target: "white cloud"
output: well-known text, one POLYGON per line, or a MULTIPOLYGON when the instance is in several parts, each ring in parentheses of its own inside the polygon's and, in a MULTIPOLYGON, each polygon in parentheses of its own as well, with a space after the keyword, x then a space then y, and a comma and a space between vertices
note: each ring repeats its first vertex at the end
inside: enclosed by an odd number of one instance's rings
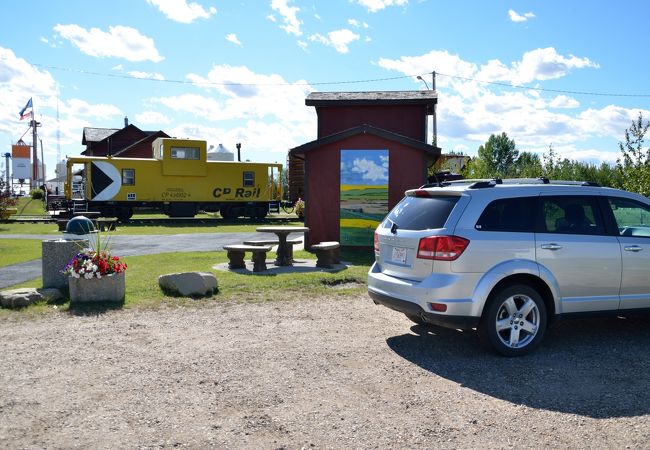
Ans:
POLYGON ((237 36, 235 33, 231 33, 227 35, 226 35, 225 39, 230 42, 237 45, 241 46, 242 45, 237 36))
POLYGON ((158 125, 164 125, 169 124, 172 122, 170 118, 159 112, 155 111, 145 111, 136 115, 135 118, 137 123, 145 125, 153 124, 158 125))
POLYGON ((312 89, 302 80, 290 83, 278 74, 258 74, 243 66, 214 65, 206 77, 191 73, 186 76, 197 86, 204 88, 210 95, 189 94, 173 98, 169 97, 158 100, 171 106, 207 118, 213 121, 233 119, 242 119, 271 117, 285 121, 293 121, 300 122, 309 121, 312 115, 311 108, 305 108, 304 99, 312 89))
POLYGON ((201 94, 189 94, 149 99, 151 103, 167 106, 175 112, 185 113, 186 116, 204 119, 215 126, 200 126, 192 124, 191 120, 171 130, 170 134, 181 137, 198 137, 211 141, 214 146, 222 143, 228 147, 234 147, 234 142, 246 142, 245 146, 256 151, 286 152, 290 148, 297 146, 314 139, 314 130, 317 122, 314 109, 305 107, 304 99, 312 89, 302 80, 290 82, 276 74, 258 74, 243 66, 215 65, 207 75, 188 74, 187 78, 194 82, 196 86, 206 90, 201 94), (235 120, 244 120, 245 124, 232 126, 235 120))
POLYGON ((93 118, 103 120, 107 120, 123 114, 119 108, 113 105, 107 104, 90 104, 84 100, 78 99, 71 99, 65 102, 60 103, 60 113, 65 114, 75 115, 87 118, 93 118))
POLYGON ((272 9, 280 14, 283 19, 283 23, 280 27, 285 30, 288 34, 292 34, 296 36, 301 36, 303 32, 299 29, 302 23, 297 17, 297 14, 300 10, 300 8, 293 6, 289 6, 290 0, 272 0, 271 5, 272 9))
POLYGON ((515 11, 511 9, 508 12, 509 17, 512 22, 525 22, 530 19, 536 17, 534 13, 530 12, 525 13, 522 15, 519 14, 515 11))
POLYGON ((454 83, 454 76, 458 80, 463 78, 481 81, 507 81, 513 84, 523 84, 535 81, 541 81, 560 78, 567 75, 572 69, 596 68, 600 66, 585 57, 581 58, 572 55, 566 56, 561 55, 552 47, 542 49, 537 49, 524 53, 521 60, 513 62, 509 67, 499 60, 491 60, 479 67, 473 63, 462 60, 459 56, 450 54, 445 50, 439 51, 435 50, 420 56, 403 56, 398 59, 379 58, 378 65, 386 69, 395 70, 410 75, 435 71, 444 74, 450 75, 450 77, 441 77, 438 86, 446 86, 454 83))
POLYGON ((163 75, 159 73, 153 73, 138 71, 132 71, 128 72, 128 74, 133 77, 142 79, 146 79, 163 80, 165 79, 163 75))
POLYGON ((241 157, 243 161, 252 159, 252 154, 264 154, 264 161, 281 163, 285 165, 287 150, 314 139, 312 133, 289 123, 277 122, 269 123, 262 121, 250 120, 239 126, 215 127, 197 124, 189 122, 180 124, 168 131, 170 135, 181 138, 191 138, 205 140, 216 147, 220 144, 235 152, 235 143, 241 143, 241 157))
POLYGON ((356 28, 362 28, 366 29, 370 27, 369 26, 366 22, 361 22, 355 19, 348 19, 348 24, 356 28))
POLYGON ((158 52, 152 39, 143 35, 136 29, 124 26, 109 26, 109 32, 105 32, 97 28, 85 29, 75 24, 65 25, 57 24, 54 29, 60 36, 70 41, 84 53, 90 56, 99 57, 117 57, 132 61, 142 61, 149 60, 157 63, 164 59, 158 52))
POLYGON ((384 9, 390 6, 404 6, 408 4, 408 0, 357 0, 358 4, 364 7, 370 12, 374 13, 384 9))
POLYGON ((333 47, 339 53, 349 53, 349 44, 355 41, 359 40, 360 36, 348 29, 341 29, 333 31, 327 33, 327 37, 317 33, 318 34, 310 35, 309 40, 313 42, 319 42, 327 46, 333 47))
POLYGON ((552 108, 562 108, 566 109, 573 108, 577 108, 581 105, 578 101, 573 98, 568 97, 564 95, 558 95, 548 104, 552 108))
MULTIPOLYGON (((420 56, 403 56, 396 60, 385 58, 379 58, 378 65, 384 69, 393 70, 409 75, 430 73, 435 70, 442 73, 455 75, 461 77, 471 77, 475 75, 477 71, 477 66, 473 63, 463 61, 458 55, 452 54, 445 50, 439 51, 434 50, 420 56)), ((440 77, 436 86, 447 86, 454 80, 448 77, 440 77)), ((420 81, 416 81, 414 76, 414 81, 421 83, 420 81)))
POLYGON ((195 2, 187 2, 187 0, 145 0, 151 5, 158 8, 168 19, 178 22, 188 24, 197 19, 208 19, 217 13, 217 9, 214 7, 210 7, 206 10, 203 6, 195 2))
MULTIPOLYGON (((587 58, 560 55, 553 48, 532 50, 523 54, 521 60, 506 64, 498 60, 491 60, 480 66, 444 51, 434 51, 418 56, 403 56, 397 59, 382 58, 378 62, 379 66, 408 75, 421 74, 435 70, 439 73, 436 82, 441 101, 438 105, 438 143, 444 143, 446 149, 457 149, 461 145, 475 144, 474 149, 486 141, 490 134, 505 132, 516 141, 519 148, 524 150, 535 149, 546 151, 550 143, 563 148, 567 148, 596 139, 620 140, 624 131, 638 115, 638 110, 611 105, 598 109, 579 110, 580 103, 567 95, 550 95, 542 90, 524 89, 509 89, 481 81, 507 81, 517 85, 524 80, 530 82, 565 77, 573 70, 599 67, 587 58)), ((606 161, 612 161, 611 154, 605 149, 600 152, 594 151, 573 152, 572 159, 600 158, 606 161)), ((617 147, 613 142, 611 152, 616 153, 617 147)), ((644 116, 650 116, 650 112, 641 111, 644 116)), ((421 81, 412 80, 421 87, 421 81)))
POLYGON ((557 53, 554 48, 549 47, 543 49, 539 48, 525 53, 520 62, 514 62, 511 72, 513 73, 512 80, 514 84, 525 83, 537 80, 541 81, 560 78, 568 74, 571 69, 590 68, 597 68, 600 66, 585 57, 581 58, 571 55, 566 57, 557 53))
POLYGON ((19 121, 19 112, 26 104, 31 97, 37 120, 42 121, 42 112, 44 107, 54 105, 56 101, 56 82, 49 72, 41 70, 31 65, 24 59, 17 56, 12 50, 0 46, 0 91, 2 95, 0 99, 0 135, 5 134, 15 143, 29 125, 27 120, 19 121))
POLYGON ((361 159, 356 158, 353 162, 352 172, 361 173, 364 180, 376 181, 381 180, 388 180, 388 167, 386 158, 382 160, 382 165, 378 165, 374 161, 363 158, 361 159))

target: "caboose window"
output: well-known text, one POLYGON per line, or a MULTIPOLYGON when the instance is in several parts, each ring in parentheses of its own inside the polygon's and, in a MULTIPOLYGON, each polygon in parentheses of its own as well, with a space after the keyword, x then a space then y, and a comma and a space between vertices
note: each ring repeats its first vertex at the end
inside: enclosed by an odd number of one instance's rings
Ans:
POLYGON ((254 187, 255 185, 255 176, 254 172, 245 171, 244 173, 243 171, 243 186, 246 187, 254 187))
POLYGON ((170 155, 172 159, 195 160, 200 160, 200 149, 193 147, 171 147, 171 155, 170 155))
POLYGON ((122 185, 135 185, 135 169, 122 169, 122 185))

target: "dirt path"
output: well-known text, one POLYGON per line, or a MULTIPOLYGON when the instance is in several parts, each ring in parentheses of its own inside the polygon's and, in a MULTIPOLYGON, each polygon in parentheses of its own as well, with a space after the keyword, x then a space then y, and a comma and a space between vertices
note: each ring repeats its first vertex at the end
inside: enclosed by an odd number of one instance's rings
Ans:
POLYGON ((116 311, 96 316, 72 316, 62 312, 43 319, 5 319, 1 321, 0 448, 19 448, 322 448, 647 448, 650 437, 650 319, 612 319, 564 323, 552 330, 538 352, 526 358, 508 359, 486 353, 473 333, 414 328, 403 315, 373 305, 366 295, 341 299, 321 298, 258 304, 219 304, 206 308, 183 308, 154 311, 116 311))

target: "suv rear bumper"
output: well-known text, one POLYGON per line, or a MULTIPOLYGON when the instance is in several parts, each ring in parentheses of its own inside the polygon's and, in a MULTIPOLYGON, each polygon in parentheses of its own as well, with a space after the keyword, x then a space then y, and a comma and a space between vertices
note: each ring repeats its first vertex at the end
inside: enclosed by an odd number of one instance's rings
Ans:
POLYGON ((478 326, 480 319, 479 317, 465 316, 457 316, 437 314, 424 311, 418 304, 408 301, 396 298, 373 291, 369 288, 368 293, 376 305, 377 304, 382 305, 394 310, 407 314, 420 317, 425 321, 434 325, 454 329, 472 329, 478 326))

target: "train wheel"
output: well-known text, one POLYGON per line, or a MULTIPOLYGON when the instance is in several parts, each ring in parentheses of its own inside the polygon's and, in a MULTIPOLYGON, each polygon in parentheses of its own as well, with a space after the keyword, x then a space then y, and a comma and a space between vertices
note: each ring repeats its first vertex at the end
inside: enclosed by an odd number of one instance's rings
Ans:
POLYGON ((130 207, 122 207, 117 210, 117 211, 116 215, 119 221, 122 222, 128 222, 133 215, 133 209, 130 207))
POLYGON ((228 220, 233 220, 237 218, 234 208, 230 206, 225 206, 220 209, 220 213, 223 219, 228 220))
POLYGON ((265 207, 258 207, 256 208, 255 209, 253 215, 254 218, 259 220, 264 219, 267 215, 267 208, 265 207))

